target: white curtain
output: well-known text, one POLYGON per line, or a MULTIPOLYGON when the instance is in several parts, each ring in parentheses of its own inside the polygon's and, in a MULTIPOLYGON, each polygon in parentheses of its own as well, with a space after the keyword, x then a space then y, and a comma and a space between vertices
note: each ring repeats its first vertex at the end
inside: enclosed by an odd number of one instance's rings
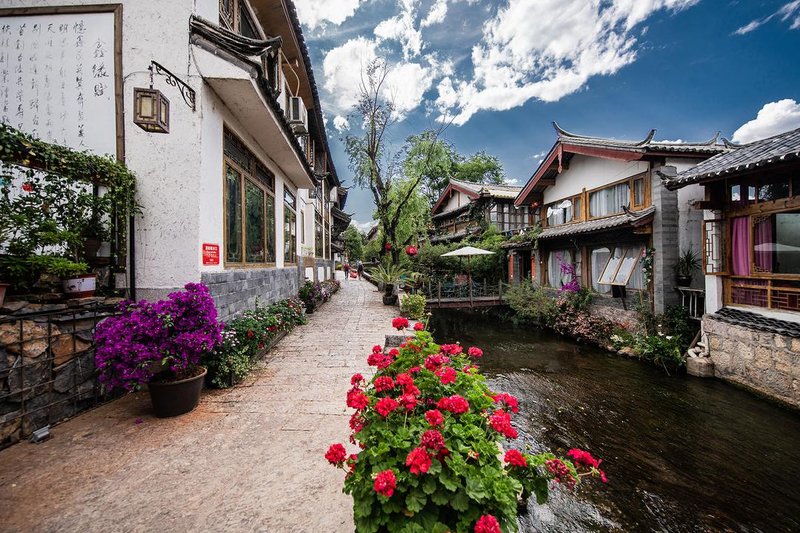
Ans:
POLYGON ((561 264, 573 264, 573 256, 571 250, 556 250, 549 253, 548 260, 548 286, 555 288, 560 288, 562 285, 571 281, 571 276, 561 273, 561 264))
POLYGON ((590 216, 594 217, 607 216, 623 212, 622 206, 629 206, 630 202, 630 190, 628 182, 591 193, 589 200, 589 204, 590 216))
POLYGON ((607 263, 611 253, 608 247, 603 247, 592 250, 591 255, 591 274, 592 278, 591 282, 593 290, 601 294, 608 294, 611 290, 611 285, 599 284, 598 281, 607 263))

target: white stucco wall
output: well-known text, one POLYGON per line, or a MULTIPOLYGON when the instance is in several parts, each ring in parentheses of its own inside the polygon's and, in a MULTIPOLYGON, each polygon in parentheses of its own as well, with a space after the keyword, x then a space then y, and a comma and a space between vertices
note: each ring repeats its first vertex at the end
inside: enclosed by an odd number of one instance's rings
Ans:
POLYGON ((561 174, 556 177, 556 184, 544 190, 544 200, 545 204, 580 193, 584 189, 589 190, 647 171, 649 164, 643 161, 636 161, 628 162, 584 156, 575 154, 569 162, 569 168, 563 170, 561 174))
POLYGON ((469 197, 465 194, 459 191, 454 190, 450 198, 447 199, 439 212, 446 212, 451 211, 469 203, 469 197))

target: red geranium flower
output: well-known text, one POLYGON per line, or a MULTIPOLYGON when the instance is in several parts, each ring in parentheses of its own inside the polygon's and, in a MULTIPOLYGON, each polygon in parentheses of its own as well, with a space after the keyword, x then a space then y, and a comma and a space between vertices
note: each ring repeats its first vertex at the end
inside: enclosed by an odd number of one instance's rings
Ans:
POLYGON ((437 370, 435 374, 440 378, 440 382, 444 385, 455 383, 457 376, 457 372, 453 368, 449 367, 443 367, 437 370))
POLYGON ((347 397, 347 406, 355 409, 358 411, 364 410, 369 404, 369 399, 364 393, 357 389, 355 389, 348 392, 347 397))
POLYGON ((556 482, 564 484, 571 489, 576 485, 577 481, 573 476, 567 465, 559 459, 551 459, 544 462, 547 469, 553 476, 556 482))
POLYGON ((414 330, 417 331, 422 331, 425 329, 425 325, 421 322, 416 322, 413 327, 414 330))
POLYGON ((502 410, 498 410, 489 416, 489 425, 496 431, 511 439, 517 438, 518 434, 516 429, 512 427, 510 414, 502 410))
POLYGON ((506 405, 512 412, 517 413, 519 412, 518 402, 517 398, 512 395, 505 393, 499 393, 495 395, 494 394, 493 399, 495 403, 501 403, 506 405))
POLYGON ((395 317, 392 321, 392 327, 393 327, 398 330, 401 330, 406 328, 409 327, 409 322, 407 318, 403 317, 395 317))
POLYGON ((396 380, 397 385, 405 388, 414 385, 413 378, 407 373, 401 373, 397 375, 396 380))
POLYGON ((387 242, 384 247, 386 248, 384 249, 388 251, 392 250, 392 243, 388 242, 387 242))
POLYGON ((412 374, 420 373, 421 369, 419 366, 414 366, 416 367, 411 367, 408 372, 412 374))
POLYGON ((376 493, 380 494, 389 498, 392 496, 396 486, 396 476, 392 470, 386 470, 377 474, 373 487, 376 493))
POLYGON ((444 421, 444 417, 441 412, 437 409, 426 411, 425 416, 426 421, 432 426, 439 426, 443 425, 444 421))
POLYGON ((504 459, 505 462, 513 466, 524 468, 528 466, 526 458, 519 451, 514 449, 511 449, 506 452, 504 459))
POLYGON ((596 459, 587 451, 582 450, 575 448, 568 450, 567 456, 576 464, 586 466, 590 468, 598 468, 602 461, 596 459))
POLYGON ((364 380, 363 376, 359 373, 355 373, 351 378, 351 385, 355 386, 356 385, 364 380))
POLYGON ((483 356, 483 352, 480 348, 474 347, 470 347, 468 350, 468 355, 475 358, 479 358, 483 356))
POLYGON ((399 407, 399 403, 395 400, 391 398, 382 398, 375 404, 375 409, 379 414, 385 418, 393 411, 399 407))
POLYGON ((453 355, 457 355, 462 353, 463 349, 460 345, 456 344, 445 344, 440 346, 441 352, 446 354, 453 355))
POLYGON ((31 192, 34 190, 34 186, 33 183, 30 182, 26 182, 22 184, 22 190, 26 192, 31 192))
POLYGON ((418 402, 417 397, 410 393, 406 393, 399 397, 400 402, 407 411, 411 411, 417 406, 418 402))
POLYGON ((469 404, 466 399, 459 395, 451 395, 453 396, 441 398, 437 404, 437 408, 446 410, 456 415, 465 414, 469 409, 469 404))
POLYGON ((383 348, 379 345, 374 345, 372 349, 372 352, 375 353, 382 352, 383 350, 383 348))
POLYGON ((427 473, 431 465, 431 458, 423 447, 417 447, 408 454, 406 461, 406 466, 409 466, 412 474, 418 475, 421 473, 427 473))
POLYGON ((375 390, 378 392, 382 392, 394 388, 395 384, 392 378, 388 376, 380 376, 375 379, 374 384, 375 390))
POLYGON ((392 348, 388 353, 389 356, 393 357, 397 357, 399 354, 399 350, 396 348, 392 348))
POLYGON ((502 533, 500 526, 496 518, 492 515, 484 515, 479 518, 474 528, 474 533, 502 533))
POLYGON ((325 455, 325 458, 332 464, 336 466, 341 466, 347 458, 347 453, 343 445, 339 443, 331 445, 325 455))
POLYGON ((423 434, 421 438, 421 446, 428 449, 435 450, 440 450, 445 448, 445 442, 443 437, 439 431, 435 430, 426 430, 423 434))
POLYGON ((443 365, 450 363, 450 359, 446 356, 442 354, 435 354, 427 357, 425 361, 425 368, 433 372, 434 372, 440 368, 443 365))

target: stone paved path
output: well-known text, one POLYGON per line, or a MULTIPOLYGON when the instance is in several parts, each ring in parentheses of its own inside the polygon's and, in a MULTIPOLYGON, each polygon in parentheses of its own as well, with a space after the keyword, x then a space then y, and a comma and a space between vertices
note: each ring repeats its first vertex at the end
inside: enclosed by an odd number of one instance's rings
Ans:
POLYGON ((310 324, 296 329, 279 343, 253 378, 235 389, 206 392, 196 411, 174 419, 155 419, 151 414, 147 394, 134 394, 79 416, 52 429, 55 438, 38 445, 22 443, 0 452, 0 531, 221 531, 326 532, 353 531, 351 498, 341 492, 343 472, 328 465, 323 456, 330 442, 346 442, 349 429, 345 398, 352 372, 369 373, 365 360, 372 346, 382 342, 395 308, 382 306, 379 293, 365 281, 346 281, 337 296, 310 317, 310 324))

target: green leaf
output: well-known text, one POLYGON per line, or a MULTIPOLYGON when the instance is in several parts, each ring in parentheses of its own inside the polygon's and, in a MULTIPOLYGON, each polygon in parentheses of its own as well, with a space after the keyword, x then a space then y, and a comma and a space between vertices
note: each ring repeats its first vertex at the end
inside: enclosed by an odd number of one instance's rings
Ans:
POLYGON ((409 493, 406 498, 406 505, 409 511, 415 513, 421 511, 424 507, 427 501, 427 496, 423 492, 415 490, 409 493))
POLYGON ((436 491, 437 487, 436 479, 434 477, 428 476, 423 484, 423 490, 427 495, 431 495, 436 491))

